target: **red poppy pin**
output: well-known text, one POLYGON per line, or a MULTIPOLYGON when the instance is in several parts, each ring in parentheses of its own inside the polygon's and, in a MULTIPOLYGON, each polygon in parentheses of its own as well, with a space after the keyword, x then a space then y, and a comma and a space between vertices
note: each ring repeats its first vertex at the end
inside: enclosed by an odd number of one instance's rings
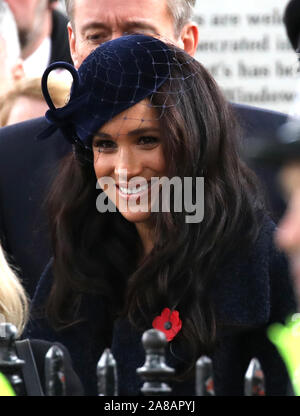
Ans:
POLYGON ((160 316, 158 316, 153 320, 152 324, 153 328, 161 331, 166 335, 167 341, 171 341, 177 334, 180 330, 182 326, 182 322, 180 318, 179 317, 179 312, 175 310, 172 311, 168 308, 164 308, 160 316))

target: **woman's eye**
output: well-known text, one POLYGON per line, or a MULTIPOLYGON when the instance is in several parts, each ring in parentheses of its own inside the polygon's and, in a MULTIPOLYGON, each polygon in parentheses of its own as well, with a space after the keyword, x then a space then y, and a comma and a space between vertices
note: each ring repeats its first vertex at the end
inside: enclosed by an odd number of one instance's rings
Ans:
POLYGON ((159 141, 160 140, 156 137, 152 136, 143 136, 139 138, 139 144, 148 146, 152 146, 156 145, 159 141))
POLYGON ((93 143, 94 148, 99 152, 106 152, 113 151, 116 147, 116 143, 112 142, 114 141, 106 140, 99 140, 93 143))

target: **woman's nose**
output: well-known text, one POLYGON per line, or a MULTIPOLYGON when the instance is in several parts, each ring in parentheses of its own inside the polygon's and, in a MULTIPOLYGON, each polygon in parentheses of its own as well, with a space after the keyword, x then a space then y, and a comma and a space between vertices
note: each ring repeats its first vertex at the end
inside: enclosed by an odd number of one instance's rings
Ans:
POLYGON ((122 177, 121 181, 126 181, 133 177, 141 175, 142 169, 142 163, 136 152, 133 151, 133 149, 124 148, 119 150, 116 156, 114 171, 115 175, 119 177, 119 181, 122 177))

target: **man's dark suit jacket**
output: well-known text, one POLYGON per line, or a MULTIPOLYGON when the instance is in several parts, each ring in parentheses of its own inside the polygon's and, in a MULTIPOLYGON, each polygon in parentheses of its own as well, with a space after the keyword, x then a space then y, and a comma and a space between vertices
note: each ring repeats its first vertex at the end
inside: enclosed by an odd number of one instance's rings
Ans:
MULTIPOLYGON (((0 129, 0 236, 2 243, 14 262, 19 267, 23 282, 30 296, 32 296, 37 282, 50 256, 50 246, 45 212, 43 206, 43 201, 47 194, 51 180, 57 170, 58 163, 71 148, 58 131, 45 141, 36 141, 35 136, 48 125, 45 118, 39 118, 0 129)), ((243 137, 250 139, 257 136, 269 139, 273 137, 278 127, 286 122, 287 116, 283 114, 247 106, 234 104, 234 108, 245 133, 243 137)), ((273 196, 272 204, 275 209, 275 220, 282 212, 281 202, 276 191, 273 196)), ((260 173, 268 186, 275 186, 274 173, 266 172, 260 173)))
POLYGON ((59 61, 64 61, 72 64, 73 63, 71 58, 68 38, 67 25, 68 21, 67 17, 57 10, 53 10, 52 17, 52 22, 51 45, 51 53, 50 60, 49 64, 59 61))

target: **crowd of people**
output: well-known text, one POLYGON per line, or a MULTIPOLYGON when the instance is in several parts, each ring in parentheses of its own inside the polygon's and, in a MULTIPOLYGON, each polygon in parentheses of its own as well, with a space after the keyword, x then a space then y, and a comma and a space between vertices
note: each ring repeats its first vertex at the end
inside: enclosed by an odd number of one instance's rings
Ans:
MULTIPOLYGON (((1 127, 44 115, 46 108, 40 87, 42 74, 49 64, 58 61, 72 62, 69 48, 67 30, 67 18, 61 11, 57 10, 58 1, 49 0, 37 1, 11 1, 1 1, 0 17, 1 21, 0 30, 1 55, 3 66, 0 71, 0 109, 1 127)), ((52 80, 54 97, 62 96, 55 99, 56 105, 63 105, 67 100, 70 86, 67 79, 57 72, 56 78, 52 80)))
MULTIPOLYGON (((68 19, 56 7, 57 1, 0 1, 0 39, 6 69, 0 76, 3 100, 0 104, 0 304, 0 315, 16 326, 20 339, 28 338, 36 361, 40 363, 50 345, 57 343, 64 349, 68 395, 97 395, 96 365, 105 348, 110 348, 117 363, 119 395, 139 395, 142 382, 135 373, 145 360, 141 340, 143 332, 165 319, 159 328, 167 337, 166 361, 177 372, 172 384, 172 395, 195 395, 195 362, 203 354, 212 358, 216 395, 243 395, 243 379, 251 358, 258 358, 265 376, 266 395, 289 395, 292 381, 283 358, 266 334, 271 324, 281 323, 298 311, 300 295, 299 250, 299 138, 283 114, 228 102, 203 63, 194 59, 200 31, 192 19, 195 0, 128 0, 125 8, 122 0, 65 0, 68 19), (288 196, 286 213, 280 195, 272 188, 266 196, 263 189, 276 181, 275 172, 284 164, 279 177, 288 196), (71 75, 73 87, 47 78, 62 71, 71 75), (246 139, 249 159, 240 154, 240 142, 246 139), (251 149, 251 137, 261 137, 262 146, 251 149), (10 36, 6 38, 7 27, 15 20, 10 36), (199 204, 203 204, 203 215, 196 216, 199 204), (15 54, 8 59, 12 46, 13 41, 15 54)), ((38 364, 40 383, 45 386, 43 365, 38 364)))

